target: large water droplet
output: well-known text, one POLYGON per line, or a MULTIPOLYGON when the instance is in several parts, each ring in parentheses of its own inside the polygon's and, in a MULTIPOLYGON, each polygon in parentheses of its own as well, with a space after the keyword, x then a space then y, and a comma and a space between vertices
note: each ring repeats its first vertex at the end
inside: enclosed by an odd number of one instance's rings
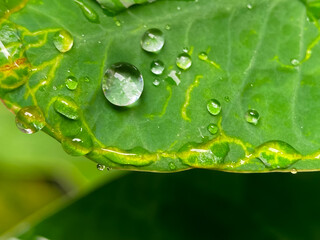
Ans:
POLYGON ((65 81, 66 87, 70 90, 75 90, 77 88, 78 84, 78 80, 73 76, 70 76, 66 78, 66 83, 65 81))
POLYGON ((45 119, 42 112, 40 108, 35 106, 28 106, 30 107, 25 107, 20 110, 16 115, 16 119, 15 119, 17 127, 23 132, 29 134, 35 133, 36 132, 42 129, 46 124, 45 119))
POLYGON ((102 82, 102 87, 104 94, 108 101, 115 105, 120 106, 127 106, 132 104, 137 101, 140 97, 142 93, 144 87, 144 83, 143 78, 140 72, 136 67, 131 64, 127 63, 116 63, 109 67, 106 72, 104 78, 102 82))
POLYGON ((78 106, 72 98, 68 97, 63 97, 61 96, 57 98, 54 104, 54 107, 57 112, 70 119, 72 119, 74 120, 79 118, 79 108, 78 106))
POLYGON ((215 99, 212 99, 208 101, 207 106, 207 110, 208 110, 210 114, 214 115, 218 115, 221 111, 222 108, 220 103, 219 101, 215 99))
POLYGON ((162 31, 158 29, 153 28, 146 31, 142 37, 141 42, 141 46, 145 51, 155 53, 159 52, 163 47, 165 42, 165 40, 162 31))
POLYGON ((74 0, 74 2, 78 4, 78 5, 81 9, 86 18, 91 22, 95 23, 99 23, 99 17, 98 15, 91 7, 84 3, 83 2, 82 0, 74 0))
POLYGON ((248 110, 245 116, 247 122, 253 124, 253 125, 257 125, 259 120, 260 116, 258 112, 255 110, 251 109, 249 110, 248 110))
POLYGON ((212 123, 210 124, 209 124, 207 128, 209 132, 213 135, 217 134, 219 129, 217 125, 212 123))
POLYGON ((163 62, 159 60, 156 60, 152 62, 151 65, 151 72, 156 75, 161 75, 163 73, 165 66, 163 62))
POLYGON ((61 30, 55 34, 53 38, 53 42, 58 51, 62 52, 63 53, 67 52, 72 48, 73 44, 73 38, 71 34, 67 31, 65 30, 61 30))
POLYGON ((188 53, 184 52, 184 53, 179 54, 176 60, 176 64, 180 69, 185 70, 189 69, 191 67, 192 63, 192 61, 190 55, 188 53))
POLYGON ((101 164, 97 164, 97 169, 100 171, 104 171, 105 169, 105 165, 101 164))

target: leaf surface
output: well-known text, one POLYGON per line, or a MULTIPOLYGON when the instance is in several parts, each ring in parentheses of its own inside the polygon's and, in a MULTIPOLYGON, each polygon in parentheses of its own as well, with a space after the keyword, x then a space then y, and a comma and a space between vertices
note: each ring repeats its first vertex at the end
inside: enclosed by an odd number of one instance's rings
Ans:
POLYGON ((314 7, 311 3, 295 0, 253 0, 249 2, 233 0, 195 1, 160 1, 134 6, 113 16, 107 15, 98 3, 91 1, 32 0, 19 2, 2 16, 0 38, 2 43, 0 59, 0 96, 8 107, 15 112, 26 106, 38 106, 44 114, 47 125, 43 130, 61 142, 66 151, 75 155, 84 155, 100 164, 115 168, 168 172, 197 168, 204 168, 243 172, 288 171, 319 170, 320 141, 319 91, 319 27, 314 7), (109 103, 103 95, 101 84, 106 69, 116 62, 128 62, 139 69, 144 79, 144 90, 138 103, 130 107, 116 107, 109 103), (147 53, 140 48, 141 37, 149 28, 158 28, 165 34, 165 47, 157 54, 147 53), (55 36, 63 30, 70 33, 73 38, 73 45, 70 51, 61 54, 54 45, 55 36), (176 67, 176 57, 186 50, 192 58, 192 67, 184 71, 176 67), (151 61, 159 59, 165 63, 165 72, 160 76, 153 75, 150 70, 151 61), (207 110, 207 103, 211 98, 220 101, 222 112, 213 117, 207 110), (249 110, 256 110, 260 117, 256 125, 248 123, 246 115, 249 110), (72 76, 79 82, 75 91, 66 88, 66 80, 72 76), (210 124, 216 124, 220 130, 213 136, 207 129, 210 124), (158 87, 153 85, 154 80, 161 81, 158 87), (66 109, 61 102, 69 102, 66 109), (74 139, 78 139, 79 143, 74 145, 74 139))

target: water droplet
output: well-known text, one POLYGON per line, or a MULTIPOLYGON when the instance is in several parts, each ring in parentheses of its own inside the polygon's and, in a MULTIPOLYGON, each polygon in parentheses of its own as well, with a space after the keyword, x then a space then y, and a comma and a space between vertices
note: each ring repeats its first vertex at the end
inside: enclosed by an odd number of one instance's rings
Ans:
POLYGON ((219 129, 217 125, 212 123, 210 124, 209 124, 207 128, 209 132, 213 135, 217 134, 219 129))
POLYGON ((73 44, 73 38, 71 34, 67 31, 65 30, 61 30, 55 34, 53 38, 53 42, 58 51, 62 52, 63 53, 67 52, 72 48, 73 44))
POLYGON ((78 5, 81 9, 86 18, 91 22, 95 23, 99 23, 99 17, 98 15, 91 7, 84 3, 83 2, 82 0, 74 0, 74 2, 78 4, 78 5))
POLYGON ((253 7, 251 4, 247 4, 247 8, 251 10, 253 7))
POLYGON ((72 98, 68 97, 63 97, 61 96, 57 98, 54 104, 54 107, 57 112, 70 119, 72 119, 74 120, 79 118, 79 108, 78 106, 72 98))
POLYGON ((121 22, 119 20, 115 20, 115 22, 116 26, 120 27, 121 26, 121 22))
POLYGON ((230 102, 230 98, 228 96, 224 96, 226 97, 224 98, 226 102, 230 102))
POLYGON ((163 73, 165 66, 163 62, 159 60, 156 60, 152 62, 151 65, 151 72, 156 75, 161 75, 163 73))
POLYGON ((160 85, 160 81, 156 79, 156 80, 153 81, 153 85, 155 86, 159 86, 160 85))
POLYGON ((300 63, 300 61, 296 59, 293 59, 292 58, 291 63, 293 66, 298 66, 300 63))
POLYGON ((60 123, 59 130, 60 128, 60 131, 64 137, 73 137, 78 135, 83 129, 82 130, 82 125, 81 121, 69 119, 68 118, 64 118, 60 123))
POLYGON ((293 168, 292 170, 291 168, 291 173, 293 174, 297 174, 298 173, 297 169, 293 168))
POLYGON ((70 155, 75 156, 81 156, 85 155, 89 153, 93 150, 93 144, 91 139, 89 135, 81 134, 81 136, 79 136, 71 138, 67 137, 63 139, 61 143, 64 150, 64 151, 70 155))
POLYGON ((150 29, 146 31, 142 37, 141 42, 141 46, 144 50, 148 52, 157 53, 163 48, 165 41, 162 31, 154 28, 155 29, 150 29))
POLYGON ((100 171, 104 171, 105 169, 105 165, 101 164, 97 164, 97 169, 100 171))
POLYGON ((166 30, 170 30, 171 28, 171 27, 168 23, 165 27, 166 30))
POLYGON ((198 57, 199 59, 204 61, 208 60, 208 56, 207 53, 204 52, 200 52, 198 55, 198 57))
POLYGON ((176 170, 176 165, 172 162, 170 162, 169 165, 170 170, 176 170))
POLYGON ((68 78, 67 76, 66 83, 65 81, 66 87, 70 90, 75 90, 77 88, 78 84, 78 80, 73 76, 69 76, 68 78))
POLYGON ((184 52, 185 53, 180 54, 177 58, 176 61, 176 65, 181 69, 186 70, 190 68, 192 64, 192 61, 190 55, 184 52))
POLYGON ((102 82, 102 87, 104 94, 108 101, 115 105, 120 106, 127 106, 132 104, 137 101, 140 97, 142 93, 144 87, 144 83, 143 78, 140 72, 136 67, 131 64, 127 63, 116 63, 109 67, 105 73, 104 78, 102 82))
POLYGON ((177 8, 178 11, 182 9, 181 8, 179 5, 177 8))
POLYGON ((18 128, 20 130, 24 133, 31 134, 36 132, 42 129, 46 124, 45 119, 42 112, 40 108, 35 106, 28 106, 30 107, 25 107, 21 109, 20 110, 16 115, 15 121, 18 128))
POLYGON ((178 86, 180 83, 181 82, 178 74, 175 70, 172 70, 168 75, 168 77, 166 79, 169 83, 174 84, 176 84, 178 86))
POLYGON ((207 106, 207 110, 208 110, 210 114, 214 115, 218 115, 221 111, 222 108, 220 103, 219 101, 215 99, 212 99, 208 101, 207 106))
POLYGON ((259 120, 260 116, 258 112, 255 110, 251 109, 249 110, 248 110, 245 116, 247 122, 253 124, 253 125, 257 125, 259 120))

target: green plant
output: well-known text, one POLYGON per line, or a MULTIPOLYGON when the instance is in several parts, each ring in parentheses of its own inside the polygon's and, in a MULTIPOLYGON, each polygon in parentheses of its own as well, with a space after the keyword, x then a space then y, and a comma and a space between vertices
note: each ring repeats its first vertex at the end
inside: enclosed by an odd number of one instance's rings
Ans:
POLYGON ((17 125, 23 132, 32 133, 41 130, 61 142, 63 149, 70 155, 85 156, 97 163, 99 171, 105 168, 160 172, 174 172, 196 168, 201 168, 233 172, 288 172, 315 171, 319 169, 319 100, 318 66, 320 48, 319 1, 300 0, 209 0, 181 1, 159 0, 151 3, 147 1, 75 0, 71 1, 53 0, 0 0, 0 97, 9 110, 16 114, 17 125), (114 86, 114 93, 109 91, 116 70, 124 76, 130 75, 130 90, 123 95, 116 91, 122 86, 114 86))

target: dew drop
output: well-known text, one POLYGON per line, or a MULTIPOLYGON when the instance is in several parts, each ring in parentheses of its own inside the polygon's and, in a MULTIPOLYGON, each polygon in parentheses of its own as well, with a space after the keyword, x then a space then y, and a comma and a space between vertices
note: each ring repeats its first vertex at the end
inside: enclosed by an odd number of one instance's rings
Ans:
POLYGON ((100 171, 104 171, 106 167, 104 166, 106 165, 101 164, 97 164, 97 169, 100 171))
POLYGON ((67 77, 65 82, 66 86, 69 90, 75 90, 77 88, 78 84, 78 80, 73 76, 68 76, 70 77, 67 77))
POLYGON ((247 8, 250 10, 254 7, 250 4, 247 4, 247 8))
POLYGON ((163 48, 165 41, 162 31, 158 29, 153 28, 146 31, 142 37, 141 42, 141 48, 148 52, 157 53, 163 48))
POLYGON ((121 26, 121 22, 119 20, 115 20, 115 23, 117 27, 120 27, 121 26))
POLYGON ((209 132, 213 135, 217 134, 219 129, 217 125, 212 123, 210 124, 209 124, 207 128, 209 132))
POLYGON ((24 133, 28 134, 32 134, 39 131, 40 130, 46 125, 45 119, 42 112, 40 108, 35 106, 28 106, 30 107, 25 107, 21 109, 20 110, 16 115, 15 122, 16 120, 16 125, 20 131, 21 130, 24 133))
POLYGON ((95 23, 99 23, 99 17, 97 13, 89 6, 82 2, 84 1, 81 0, 74 0, 75 3, 78 4, 78 5, 81 9, 85 17, 91 22, 95 23))
POLYGON ((219 101, 215 99, 212 99, 208 101, 207 105, 207 109, 209 113, 215 116, 219 114, 220 113, 222 108, 220 103, 219 101))
POLYGON ((208 56, 207 53, 204 52, 200 52, 198 55, 198 57, 199 59, 204 61, 208 60, 208 56))
POLYGON ((62 52, 63 53, 67 52, 72 48, 73 44, 73 38, 71 34, 67 31, 65 30, 61 30, 55 34, 53 38, 53 42, 58 51, 62 52))
POLYGON ((120 106, 127 106, 132 104, 136 102, 140 97, 143 91, 144 85, 143 77, 140 72, 136 67, 131 64, 127 63, 116 63, 109 67, 105 73, 102 83, 102 88, 105 96, 109 102, 115 105, 120 106))
POLYGON ((230 98, 227 96, 224 97, 224 98, 226 102, 230 102, 230 98))
POLYGON ((67 137, 63 139, 61 143, 64 150, 64 151, 70 155, 75 156, 82 156, 87 154, 91 152, 93 148, 93 144, 91 139, 90 136, 82 134, 82 136, 74 137, 73 138, 67 137))
POLYGON ((176 165, 172 162, 170 162, 169 165, 169 169, 172 170, 176 170, 176 165))
POLYGON ((249 110, 248 110, 245 116, 247 122, 253 124, 253 125, 257 125, 259 120, 260 116, 258 112, 255 110, 251 109, 249 110))
POLYGON ((292 170, 291 168, 291 173, 293 174, 297 174, 298 173, 297 169, 293 168, 292 170))
POLYGON ((155 86, 159 86, 160 85, 160 81, 156 79, 156 80, 153 81, 153 85, 155 86))
POLYGON ((54 107, 57 112, 66 117, 74 120, 79 118, 79 108, 78 106, 73 99, 69 97, 65 97, 59 96, 56 100, 54 104, 54 107))
POLYGON ((300 61, 296 59, 293 59, 292 58, 291 63, 293 66, 298 66, 300 63, 300 61))
POLYGON ((190 55, 188 53, 184 52, 184 53, 179 54, 176 60, 176 64, 180 69, 185 70, 189 69, 191 67, 192 63, 192 61, 190 55))
POLYGON ((169 31, 170 29, 171 31, 171 27, 168 23, 165 27, 165 29, 169 31))
POLYGON ((163 62, 159 60, 156 60, 152 62, 151 65, 151 72, 156 75, 161 75, 163 72, 165 68, 165 66, 163 62))

